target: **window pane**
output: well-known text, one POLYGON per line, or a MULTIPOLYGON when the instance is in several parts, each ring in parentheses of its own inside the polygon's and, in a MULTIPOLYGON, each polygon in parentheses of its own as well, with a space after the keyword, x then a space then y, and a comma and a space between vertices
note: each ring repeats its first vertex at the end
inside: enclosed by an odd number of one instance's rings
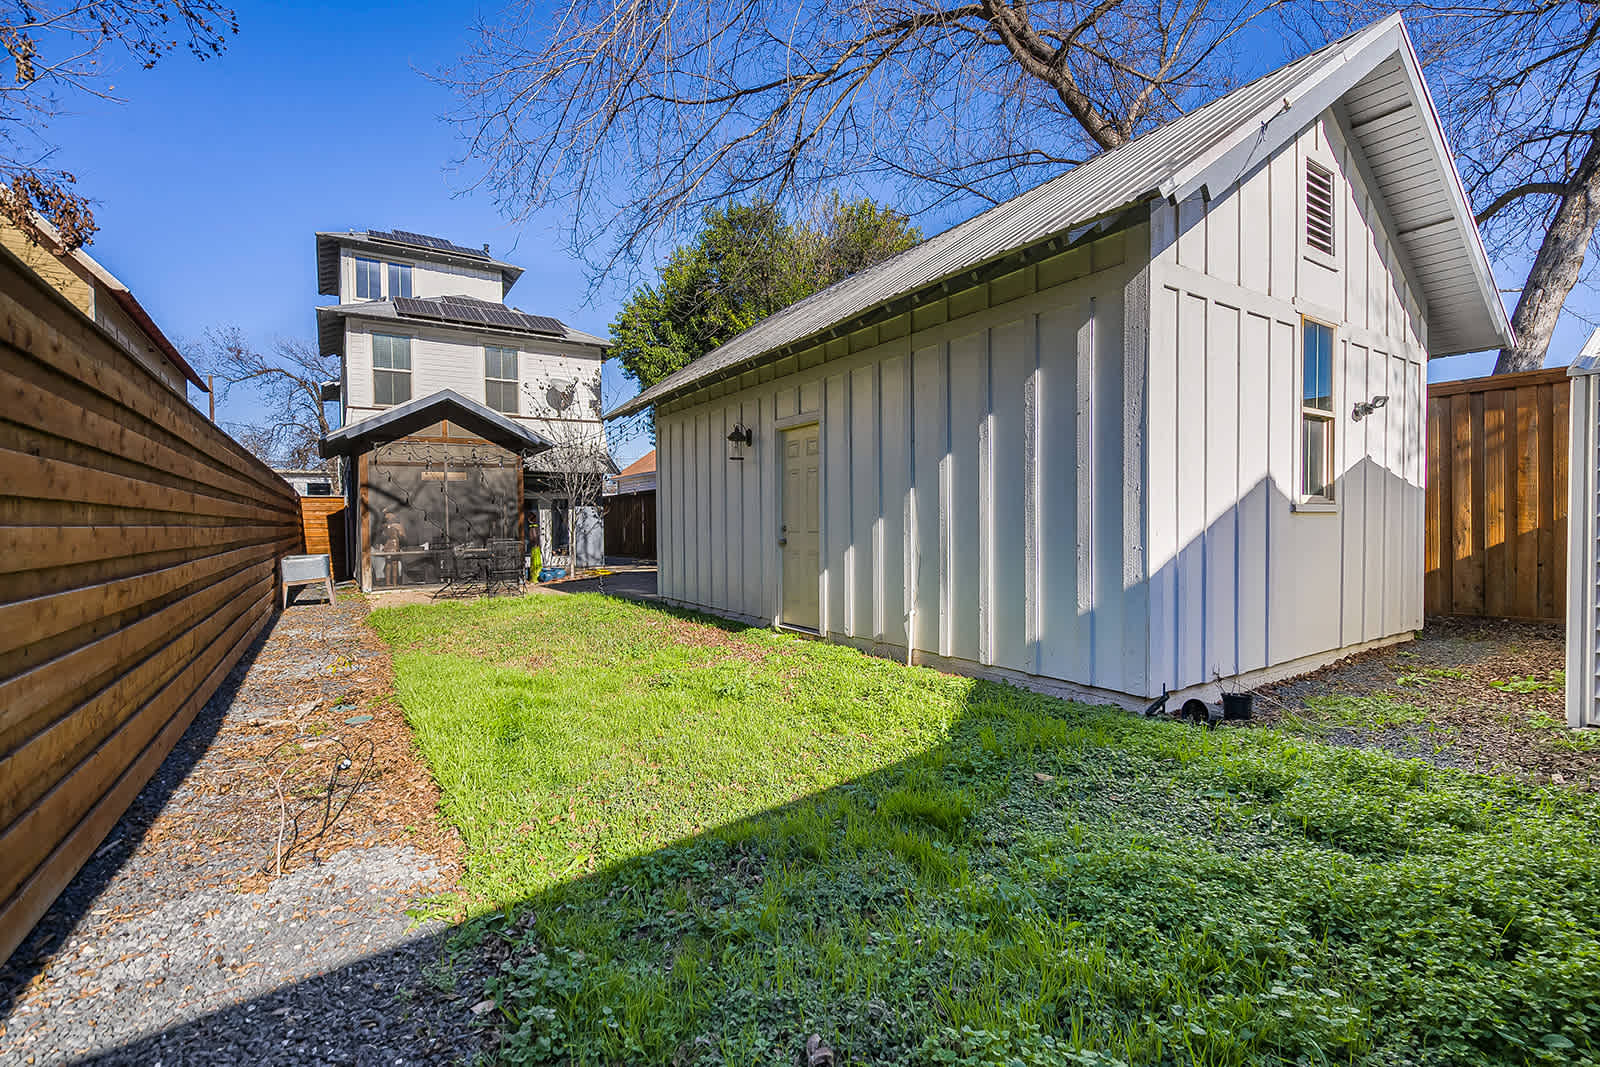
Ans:
POLYGON ((374 401, 377 406, 389 406, 406 402, 410 399, 410 373, 377 370, 374 374, 374 401))
POLYGON ((388 264, 388 294, 390 299, 397 297, 412 297, 412 269, 410 265, 394 264, 388 264))
POLYGON ((486 383, 486 403, 495 410, 515 414, 517 410, 517 402, 516 387, 514 383, 502 381, 490 380, 486 383))
POLYGON ((1331 498, 1331 486, 1329 482, 1329 457, 1331 452, 1333 420, 1312 416, 1302 416, 1302 464, 1301 491, 1303 496, 1331 498))
POLYGON ((356 263, 356 294, 358 299, 378 299, 382 296, 379 289, 380 281, 379 262, 371 259, 357 258, 356 263))
POLYGON ((375 368, 402 370, 410 370, 409 338, 398 336, 373 334, 373 364, 375 368))
POLYGON ((1331 412, 1333 408, 1332 381, 1332 328, 1306 320, 1303 324, 1303 406, 1331 412))

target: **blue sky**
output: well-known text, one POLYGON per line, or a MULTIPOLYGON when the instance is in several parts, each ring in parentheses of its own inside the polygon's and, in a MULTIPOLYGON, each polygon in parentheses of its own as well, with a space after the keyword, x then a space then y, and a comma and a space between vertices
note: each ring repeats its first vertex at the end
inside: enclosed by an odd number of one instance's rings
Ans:
MULTIPOLYGON (((444 116, 452 107, 451 93, 422 75, 448 66, 468 46, 476 9, 435 3, 336 7, 289 3, 239 6, 240 33, 221 57, 203 63, 175 54, 150 71, 119 70, 116 91, 128 102, 72 101, 53 129, 60 166, 79 174, 80 190, 94 199, 102 230, 89 250, 129 285, 170 335, 184 344, 214 325, 237 324, 263 346, 279 336, 313 336, 315 291, 313 232, 319 229, 401 228, 442 235, 472 247, 488 241, 494 253, 527 268, 509 300, 602 336, 625 292, 613 289, 591 297, 580 267, 563 252, 557 214, 512 226, 485 195, 468 192, 472 173, 452 166, 462 148, 444 116)), ((1434 361, 1429 376, 1435 380, 1489 373, 1492 354, 1434 361)), ((1588 331, 1568 315, 1552 347, 1552 363, 1570 360, 1588 331)), ((608 400, 632 391, 613 366, 606 369, 608 400)), ((237 399, 218 412, 222 420, 248 418, 247 401, 237 399)), ((920 219, 924 232, 933 233, 956 219, 920 219)), ((1521 270, 1502 270, 1501 287, 1521 283, 1521 270)), ((631 441, 617 457, 628 462, 645 446, 631 441)), ((1596 302, 1581 286, 1572 304, 1596 302)))

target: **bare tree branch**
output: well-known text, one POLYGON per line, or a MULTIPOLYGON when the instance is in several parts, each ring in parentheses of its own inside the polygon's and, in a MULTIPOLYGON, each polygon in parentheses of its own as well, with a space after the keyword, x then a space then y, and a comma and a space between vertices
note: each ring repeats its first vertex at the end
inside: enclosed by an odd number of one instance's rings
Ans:
POLYGON ((219 54, 238 26, 233 11, 211 0, 65 0, 0 0, 0 45, 14 62, 14 81, 0 84, 0 213, 37 245, 48 240, 36 222, 35 212, 54 226, 67 251, 90 241, 97 228, 88 199, 73 190, 75 175, 51 163, 57 151, 47 131, 66 98, 74 95, 116 101, 107 60, 121 52, 148 70, 166 55, 183 47, 200 60, 219 54))
POLYGON ((339 380, 339 357, 320 354, 314 344, 298 340, 279 340, 269 352, 256 348, 236 326, 208 330, 203 344, 205 372, 216 374, 217 399, 224 401, 241 392, 251 397, 261 417, 229 426, 235 437, 259 458, 272 465, 304 469, 333 469, 332 461, 321 460, 317 443, 332 430, 321 394, 322 383, 339 380))
POLYGON ((1239 31, 1280 0, 800 0, 569 0, 553 20, 547 7, 521 0, 498 22, 480 25, 471 52, 441 80, 456 90, 466 159, 478 173, 474 186, 489 192, 514 219, 557 205, 567 217, 569 244, 591 267, 596 285, 614 272, 633 273, 655 251, 691 231, 706 208, 764 199, 789 207, 821 190, 887 180, 901 186, 910 213, 951 200, 1000 201, 1173 116, 1186 105, 1232 87, 1239 31))

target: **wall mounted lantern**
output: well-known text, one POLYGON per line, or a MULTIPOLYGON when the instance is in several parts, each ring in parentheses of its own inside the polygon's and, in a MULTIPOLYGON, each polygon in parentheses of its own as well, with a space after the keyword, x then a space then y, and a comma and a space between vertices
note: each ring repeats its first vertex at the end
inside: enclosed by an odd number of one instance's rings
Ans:
POLYGON ((1385 406, 1389 398, 1385 394, 1374 397, 1367 401, 1355 404, 1352 410, 1351 420, 1358 422, 1385 406))
POLYGON ((727 436, 727 440, 731 443, 730 460, 737 461, 743 461, 745 457, 743 453, 743 449, 753 444, 753 431, 739 422, 727 436))

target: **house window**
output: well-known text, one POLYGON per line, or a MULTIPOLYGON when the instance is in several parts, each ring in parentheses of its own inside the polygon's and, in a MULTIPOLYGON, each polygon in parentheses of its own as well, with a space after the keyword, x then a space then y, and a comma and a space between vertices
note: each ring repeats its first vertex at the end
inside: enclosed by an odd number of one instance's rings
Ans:
POLYGON ((1305 231, 1307 245, 1313 250, 1328 256, 1335 255, 1335 208, 1333 175, 1330 169, 1308 159, 1306 166, 1305 191, 1305 231))
POLYGON ((1335 423, 1333 385, 1333 331, 1331 327, 1311 320, 1303 320, 1303 353, 1301 403, 1301 447, 1300 496, 1303 501, 1333 502, 1334 494, 1334 431, 1335 423))
POLYGON ((513 348, 485 346, 485 388, 487 405, 495 410, 513 414, 517 413, 518 373, 518 351, 513 348))
POLYGON ((358 257, 355 262, 356 272, 356 295, 358 299, 369 300, 377 300, 382 298, 381 289, 381 265, 380 261, 358 257))
POLYGON ((412 267, 407 264, 389 263, 387 267, 388 293, 388 299, 412 296, 412 267))
POLYGON ((374 401, 377 406, 390 406, 407 402, 411 399, 411 376, 410 337, 373 334, 374 401))

